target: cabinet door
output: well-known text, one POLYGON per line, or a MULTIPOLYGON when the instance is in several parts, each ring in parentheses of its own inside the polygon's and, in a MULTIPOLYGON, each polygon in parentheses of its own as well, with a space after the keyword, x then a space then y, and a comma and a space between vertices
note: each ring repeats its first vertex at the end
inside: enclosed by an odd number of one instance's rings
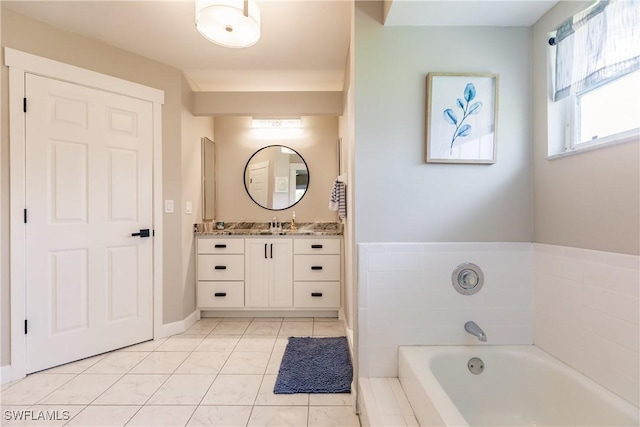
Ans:
POLYGON ((269 307, 269 286, 272 281, 271 274, 270 241, 267 239, 245 239, 245 307, 269 307))
POLYGON ((270 242, 269 249, 272 273, 272 280, 269 291, 269 307, 293 307, 293 243, 292 239, 275 239, 270 242))

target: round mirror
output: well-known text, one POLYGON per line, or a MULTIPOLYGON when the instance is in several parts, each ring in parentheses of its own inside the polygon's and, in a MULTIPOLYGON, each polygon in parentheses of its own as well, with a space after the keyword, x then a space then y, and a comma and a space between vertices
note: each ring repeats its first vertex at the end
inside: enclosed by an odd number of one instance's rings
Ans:
POLYGON ((271 145, 263 148, 255 152, 247 162, 244 173, 245 188, 252 200, 261 207, 271 210, 281 210, 289 208, 299 202, 307 191, 309 180, 309 173, 307 165, 303 158, 294 150, 288 147, 280 145, 271 145))

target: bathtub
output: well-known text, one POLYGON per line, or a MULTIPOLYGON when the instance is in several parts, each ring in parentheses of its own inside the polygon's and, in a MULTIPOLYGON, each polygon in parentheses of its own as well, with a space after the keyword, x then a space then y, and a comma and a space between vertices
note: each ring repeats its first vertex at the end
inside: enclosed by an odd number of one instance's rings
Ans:
POLYGON ((408 347, 400 346, 398 357, 399 379, 420 425, 427 426, 639 426, 639 413, 636 407, 534 346, 434 346, 408 347), (471 373, 467 365, 472 356, 483 360, 484 371, 477 375, 471 373))

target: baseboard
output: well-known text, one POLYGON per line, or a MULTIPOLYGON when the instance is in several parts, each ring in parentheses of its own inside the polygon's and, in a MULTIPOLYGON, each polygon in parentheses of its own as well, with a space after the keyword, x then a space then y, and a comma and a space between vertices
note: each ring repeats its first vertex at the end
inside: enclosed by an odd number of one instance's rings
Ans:
POLYGON ((259 309, 254 310, 238 309, 233 310, 201 310, 202 318, 211 318, 209 317, 224 318, 240 317, 242 318, 253 317, 257 318, 262 317, 280 317, 284 318, 289 317, 307 317, 312 318, 316 317, 329 318, 337 318, 339 314, 337 310, 299 310, 259 309))
POLYGON ((162 325, 161 330, 159 336, 154 337, 155 339, 167 337, 174 335, 180 334, 184 332, 190 328, 200 317, 200 310, 196 310, 193 312, 183 320, 170 323, 162 325))
POLYGON ((12 370, 12 366, 10 365, 5 365, 0 367, 0 384, 5 384, 10 382, 13 381, 12 370))

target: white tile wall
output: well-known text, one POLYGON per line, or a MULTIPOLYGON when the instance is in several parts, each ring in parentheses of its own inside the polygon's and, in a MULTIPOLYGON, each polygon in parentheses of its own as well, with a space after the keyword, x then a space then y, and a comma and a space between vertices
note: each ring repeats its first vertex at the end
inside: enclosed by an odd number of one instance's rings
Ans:
POLYGON ((487 344, 533 344, 532 271, 531 243, 399 243, 379 244, 373 243, 358 245, 359 269, 360 339, 360 377, 397 377, 397 349, 399 345, 472 345, 481 343, 464 331, 464 323, 472 319, 483 328, 488 338, 487 344), (458 265, 465 262, 473 262, 481 267, 485 276, 485 284, 478 294, 468 297, 457 293, 451 285, 451 274, 458 265))
POLYGON ((534 243, 534 296, 535 306, 534 341, 536 345, 637 406, 639 405, 640 347, 639 313, 640 275, 640 257, 534 243))

